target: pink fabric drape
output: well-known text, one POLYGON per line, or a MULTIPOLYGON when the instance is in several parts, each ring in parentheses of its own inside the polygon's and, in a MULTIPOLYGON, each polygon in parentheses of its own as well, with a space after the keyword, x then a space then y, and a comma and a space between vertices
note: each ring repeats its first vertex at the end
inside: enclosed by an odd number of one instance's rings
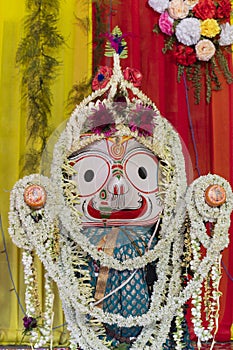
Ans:
MULTIPOLYGON (((198 176, 198 168, 202 176, 212 172, 224 177, 233 185, 233 172, 232 137, 233 131, 232 110, 233 106, 232 93, 232 87, 224 83, 222 91, 214 92, 210 105, 205 102, 204 92, 199 106, 194 104, 193 91, 191 87, 188 92, 188 104, 186 98, 185 81, 177 82, 177 68, 170 54, 162 54, 163 42, 163 37, 152 32, 154 25, 157 21, 158 17, 146 0, 128 0, 114 5, 110 15, 104 19, 112 30, 117 24, 123 32, 128 34, 126 39, 128 44, 129 57, 121 62, 123 67, 137 68, 141 71, 143 78, 141 89, 154 101, 163 116, 167 118, 178 132, 183 140, 191 157, 192 165, 188 165, 188 174, 191 181, 198 176), (193 130, 190 127, 188 109, 189 104, 193 130), (191 131, 195 138, 195 146, 193 141, 191 131)), ((233 243, 223 252, 223 266, 228 270, 222 269, 222 279, 220 288, 222 292, 218 334, 215 340, 226 341, 230 340, 230 329, 232 322, 232 313, 233 307, 232 302, 233 284, 229 275, 233 275, 233 243)))

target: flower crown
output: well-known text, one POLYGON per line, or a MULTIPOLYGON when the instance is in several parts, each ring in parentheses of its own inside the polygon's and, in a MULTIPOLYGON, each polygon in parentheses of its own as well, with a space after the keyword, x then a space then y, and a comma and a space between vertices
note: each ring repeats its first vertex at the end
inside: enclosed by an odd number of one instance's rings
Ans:
POLYGON ((122 71, 120 64, 120 58, 127 58, 127 45, 125 41, 124 36, 118 27, 115 27, 112 33, 106 35, 108 40, 106 46, 105 55, 109 57, 113 57, 113 68, 105 66, 100 66, 92 83, 93 93, 83 100, 81 104, 75 109, 71 118, 71 122, 77 123, 77 115, 80 123, 84 122, 81 127, 83 133, 91 133, 95 135, 108 137, 114 134, 119 129, 119 125, 127 125, 130 130, 140 136, 148 137, 153 135, 154 119, 159 113, 158 109, 150 99, 140 91, 139 87, 141 83, 142 76, 139 70, 128 67, 122 71))

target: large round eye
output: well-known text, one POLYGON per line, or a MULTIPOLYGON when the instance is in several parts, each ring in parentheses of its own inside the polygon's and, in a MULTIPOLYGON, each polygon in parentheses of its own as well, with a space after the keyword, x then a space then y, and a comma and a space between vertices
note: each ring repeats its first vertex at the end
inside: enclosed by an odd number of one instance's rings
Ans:
POLYGON ((135 188, 139 191, 145 193, 151 193, 157 191, 158 187, 158 162, 156 157, 152 154, 142 151, 140 151, 130 155, 125 162, 125 173, 128 179, 135 188))
POLYGON ((110 166, 106 160, 102 157, 98 155, 87 155, 79 158, 75 161, 74 168, 76 170, 76 174, 73 176, 73 180, 77 183, 78 193, 79 191, 80 196, 84 197, 85 196, 89 196, 94 194, 100 190, 106 182, 110 172, 110 166))

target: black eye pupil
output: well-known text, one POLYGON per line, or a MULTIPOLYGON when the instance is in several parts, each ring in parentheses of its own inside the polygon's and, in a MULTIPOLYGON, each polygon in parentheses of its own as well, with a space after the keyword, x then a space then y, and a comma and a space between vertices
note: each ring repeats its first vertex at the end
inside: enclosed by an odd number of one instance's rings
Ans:
POLYGON ((146 169, 142 166, 140 168, 139 166, 138 173, 139 177, 144 180, 145 179, 147 178, 147 173, 146 169))
POLYGON ((91 170, 87 170, 84 175, 84 178, 86 182, 91 182, 93 180, 94 176, 94 171, 90 169, 91 170))

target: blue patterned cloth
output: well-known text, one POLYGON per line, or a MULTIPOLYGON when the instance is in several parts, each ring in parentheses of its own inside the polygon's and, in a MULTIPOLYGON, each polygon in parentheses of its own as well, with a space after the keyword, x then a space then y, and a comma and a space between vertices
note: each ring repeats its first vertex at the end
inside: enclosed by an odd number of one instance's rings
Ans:
MULTIPOLYGON (((148 310, 150 302, 150 289, 148 285, 148 280, 146 274, 146 268, 140 268, 126 285, 103 301, 103 310, 112 313, 119 314, 125 317, 131 316, 139 316, 145 314, 148 310)), ((135 257, 144 255, 153 232, 153 228, 140 226, 124 226, 119 228, 113 249, 113 256, 120 261, 124 261, 135 257)), ((110 339, 116 340, 115 343, 122 342, 130 343, 130 339, 137 337, 141 331, 141 327, 137 326, 133 327, 124 327, 120 328, 115 325, 106 325, 107 333, 110 339)), ((121 285, 132 275, 132 271, 126 270, 122 271, 118 271, 114 269, 109 269, 106 285, 105 296, 121 285)), ((112 228, 108 227, 104 228, 92 227, 84 228, 83 232, 89 239, 92 244, 99 246, 100 242, 104 241, 104 237, 112 232, 112 228)), ((90 257, 89 262, 89 267, 92 278, 92 283, 95 288, 97 282, 96 263, 90 257)), ((186 346, 184 349, 193 349, 189 339, 187 326, 185 329, 184 339, 186 346)), ((164 345, 164 349, 173 349, 174 343, 170 337, 164 345)), ((151 250, 155 245, 158 239, 154 238, 150 248, 151 250)), ((156 264, 150 266, 155 270, 156 264)))

